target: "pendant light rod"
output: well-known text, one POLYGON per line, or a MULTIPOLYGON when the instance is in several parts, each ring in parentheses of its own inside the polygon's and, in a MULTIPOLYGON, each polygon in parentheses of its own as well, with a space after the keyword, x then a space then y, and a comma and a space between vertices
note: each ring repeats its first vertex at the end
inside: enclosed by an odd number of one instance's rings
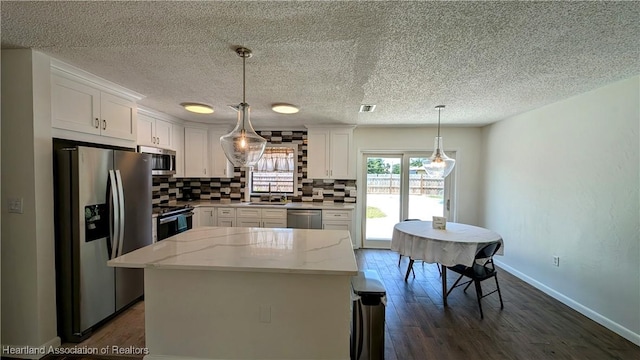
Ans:
POLYGON ((445 107, 445 105, 438 105, 435 107, 438 111, 438 123, 437 132, 437 136, 440 137, 440 119, 441 109, 442 111, 445 107))
POLYGON ((242 102, 246 104, 246 90, 245 92, 246 86, 246 59, 252 57, 252 52, 250 49, 243 47, 237 47, 236 50, 237 55, 241 57, 243 60, 243 89, 242 102))

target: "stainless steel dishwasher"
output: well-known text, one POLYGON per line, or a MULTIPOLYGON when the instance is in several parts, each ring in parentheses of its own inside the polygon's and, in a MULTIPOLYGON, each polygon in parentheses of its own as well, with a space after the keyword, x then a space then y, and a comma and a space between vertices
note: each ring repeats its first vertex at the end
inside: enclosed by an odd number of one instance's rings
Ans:
POLYGON ((287 228, 310 229, 322 229, 322 210, 300 209, 287 209, 287 228))

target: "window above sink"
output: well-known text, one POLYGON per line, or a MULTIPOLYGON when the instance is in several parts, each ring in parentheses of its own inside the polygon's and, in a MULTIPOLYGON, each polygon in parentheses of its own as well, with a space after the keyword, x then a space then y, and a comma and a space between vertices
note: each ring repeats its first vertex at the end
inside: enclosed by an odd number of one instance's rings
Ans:
POLYGON ((277 146, 268 146, 265 151, 262 157, 251 172, 250 180, 251 184, 251 195, 262 195, 281 196, 286 194, 295 196, 297 187, 297 147, 289 146, 279 145, 277 146))

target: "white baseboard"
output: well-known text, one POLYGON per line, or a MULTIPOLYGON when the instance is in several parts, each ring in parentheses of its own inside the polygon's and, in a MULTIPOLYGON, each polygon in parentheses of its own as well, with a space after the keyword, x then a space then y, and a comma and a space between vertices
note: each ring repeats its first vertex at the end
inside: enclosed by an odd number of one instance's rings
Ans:
POLYGON ((48 351, 51 347, 55 348, 60 347, 61 343, 61 338, 56 336, 50 340, 41 345, 36 347, 25 345, 8 345, 4 344, 0 345, 1 347, 1 352, 3 357, 26 359, 39 359, 47 355, 48 351), (17 350, 21 353, 13 354, 4 351, 5 349, 12 349, 17 350))
POLYGON ((640 335, 613 321, 593 310, 530 277, 508 265, 494 258, 494 263, 501 268, 531 285, 559 301, 619 335, 630 341, 636 345, 640 346, 640 335))

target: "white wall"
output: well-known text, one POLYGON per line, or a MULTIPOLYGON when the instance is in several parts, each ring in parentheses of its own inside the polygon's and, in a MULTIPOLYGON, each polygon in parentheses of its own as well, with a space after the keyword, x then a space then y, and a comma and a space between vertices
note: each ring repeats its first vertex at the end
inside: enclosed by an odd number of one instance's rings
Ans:
POLYGON ((483 196, 480 212, 482 225, 501 234, 505 242, 505 255, 497 259, 506 269, 632 341, 640 345, 640 225, 639 170, 640 77, 635 77, 513 117, 484 128, 482 133, 483 157, 486 161, 481 192, 483 196), (560 256, 560 267, 554 267, 551 259, 555 255, 560 256))
MULTIPOLYGON (((482 132, 480 128, 453 128, 441 127, 441 134, 446 152, 456 151, 455 178, 455 193, 453 197, 456 222, 478 225, 479 221, 477 210, 479 206, 480 176, 480 156, 482 132)), ((364 210, 365 184, 363 177, 363 170, 365 166, 362 154, 366 152, 377 151, 424 151, 430 154, 433 149, 433 142, 438 129, 434 127, 357 127, 354 131, 354 146, 357 151, 356 160, 358 196, 359 200, 356 215, 356 223, 359 231, 357 235, 361 245, 363 232, 361 228, 364 210)))
POLYGON ((2 57, 2 157, 1 161, 2 203, 1 265, 2 321, 2 345, 27 346, 59 345, 61 340, 57 337, 56 318, 54 251, 52 144, 51 133, 49 57, 29 50, 3 50, 2 57), (23 214, 8 213, 7 201, 9 197, 23 198, 23 214))

